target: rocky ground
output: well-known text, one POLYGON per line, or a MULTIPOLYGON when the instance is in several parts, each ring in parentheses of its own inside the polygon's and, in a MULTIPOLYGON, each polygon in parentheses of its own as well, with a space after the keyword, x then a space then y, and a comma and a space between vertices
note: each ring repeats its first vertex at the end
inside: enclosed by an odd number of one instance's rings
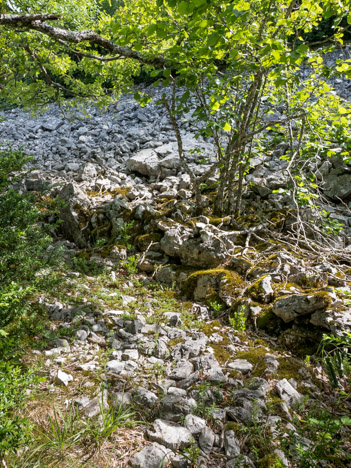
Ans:
MULTIPOLYGON (((287 187, 286 161, 280 159, 287 148, 280 145, 273 154, 254 159, 245 183, 251 184, 245 193, 244 206, 261 215, 262 223, 250 222, 250 210, 241 225, 229 218, 215 218, 205 211, 202 216, 195 216, 193 198, 189 176, 183 172, 177 153, 176 141, 165 113, 154 103, 142 108, 127 95, 104 113, 93 108, 64 115, 54 105, 44 114, 33 118, 17 109, 0 113, 1 146, 23 147, 36 168, 26 177, 20 189, 37 192, 45 200, 57 199, 67 202, 59 207, 60 227, 52 230, 71 270, 65 280, 70 286, 54 300, 38 300, 50 315, 54 339, 47 349, 37 346, 30 359, 39 363, 48 378, 31 410, 39 419, 44 394, 66 411, 73 405, 86 419, 107 415, 110 408, 128 408, 140 422, 117 432, 118 437, 97 460, 80 448, 58 466, 76 466, 77 460, 90 466, 156 468, 162 466, 238 467, 273 466, 348 466, 345 455, 341 462, 303 461, 299 446, 307 452, 317 453, 320 443, 316 430, 300 423, 307 413, 320 415, 324 409, 333 408, 337 417, 344 414, 319 363, 302 360, 316 352, 324 332, 341 337, 351 326, 350 296, 351 292, 351 165, 341 164, 337 158, 313 161, 322 196, 320 204, 342 228, 328 251, 298 246, 285 233, 290 218, 285 214, 295 208, 291 197, 278 191, 287 187)), ((212 140, 195 139, 190 119, 181 125, 187 159, 198 174, 207 168, 198 164, 193 149, 200 148, 210 159, 213 151, 212 140)), ((340 450, 344 455, 350 447, 347 430, 340 450)), ((211 204, 211 191, 203 195, 211 204)))

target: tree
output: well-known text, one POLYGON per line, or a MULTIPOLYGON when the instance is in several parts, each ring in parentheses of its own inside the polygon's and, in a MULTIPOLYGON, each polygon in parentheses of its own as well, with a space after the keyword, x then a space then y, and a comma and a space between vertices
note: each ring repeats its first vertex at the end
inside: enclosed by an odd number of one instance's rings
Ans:
MULTIPOLYGON (((345 17, 351 23, 346 0, 295 0, 285 1, 263 0, 252 1, 238 0, 152 0, 146 1, 134 0, 126 4, 115 2, 112 8, 100 8, 91 0, 82 6, 76 0, 50 1, 43 6, 39 0, 3 3, 0 18, 2 62, 0 81, 1 96, 11 102, 42 105, 52 98, 62 101, 66 97, 96 99, 102 104, 131 87, 133 77, 142 67, 157 78, 157 83, 172 87, 172 93, 165 93, 159 103, 166 107, 177 137, 180 161, 193 182, 199 213, 202 209, 201 187, 211 175, 219 172, 214 210, 218 214, 239 215, 243 190, 243 178, 249 167, 252 155, 270 151, 277 140, 286 140, 290 146, 286 156, 289 160, 288 170, 296 203, 311 202, 304 180, 295 178, 292 171, 313 155, 331 151, 335 141, 330 136, 337 126, 340 133, 349 119, 349 109, 334 94, 324 79, 332 73, 324 64, 319 50, 311 48, 304 37, 325 18, 334 17, 334 33, 329 47, 336 43, 342 44, 343 30, 339 23, 345 17), (183 150, 179 121, 195 106, 192 121, 198 126, 198 137, 210 138, 216 146, 216 161, 204 161, 206 169, 201 176, 193 174, 183 150), (300 72, 303 63, 307 63, 312 71, 305 80, 300 72), (276 109, 283 111, 277 116, 276 109)), ((337 67, 337 71, 351 75, 351 64, 346 61, 337 67)), ((141 104, 147 102, 148 96, 137 94, 141 104)))

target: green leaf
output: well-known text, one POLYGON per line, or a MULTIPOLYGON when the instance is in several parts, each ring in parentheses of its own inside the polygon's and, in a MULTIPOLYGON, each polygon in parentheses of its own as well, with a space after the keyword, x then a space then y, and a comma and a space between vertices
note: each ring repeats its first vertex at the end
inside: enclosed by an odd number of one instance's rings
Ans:
POLYGON ((347 22, 350 26, 351 24, 351 12, 347 17, 347 22))
POLYGON ((209 47, 213 47, 218 43, 220 39, 220 35, 216 32, 213 32, 209 37, 207 41, 209 47))
POLYGON ((224 127, 222 127, 224 131, 228 131, 228 132, 230 131, 232 127, 231 126, 227 121, 223 126, 224 127))
POLYGON ((194 6, 193 4, 182 0, 178 7, 178 10, 181 15, 187 15, 193 12, 194 6))
POLYGON ((151 35, 156 32, 157 28, 157 25, 156 24, 152 24, 151 27, 150 25, 147 31, 148 35, 151 35))
POLYGON ((207 3, 207 0, 192 0, 192 3, 196 6, 194 7, 199 7, 207 3))

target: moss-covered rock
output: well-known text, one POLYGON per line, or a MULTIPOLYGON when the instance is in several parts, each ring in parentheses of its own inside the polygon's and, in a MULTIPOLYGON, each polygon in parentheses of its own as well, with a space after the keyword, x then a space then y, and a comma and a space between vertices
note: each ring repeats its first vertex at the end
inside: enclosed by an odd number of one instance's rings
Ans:
POLYGON ((233 302, 235 298, 242 290, 246 285, 246 284, 237 273, 221 268, 216 268, 214 269, 197 271, 191 274, 184 282, 182 286, 182 292, 189 298, 196 300, 218 300, 228 304, 228 302, 233 302))
POLYGON ((303 315, 311 314, 318 310, 323 310, 330 306, 332 301, 328 291, 318 290, 320 291, 312 291, 308 294, 298 294, 286 296, 278 299, 274 302, 272 311, 286 323, 288 323, 303 315))
POLYGON ((281 329, 282 320, 273 313, 271 306, 267 306, 262 308, 262 310, 259 314, 256 319, 256 324, 258 329, 264 330, 270 333, 276 333, 281 329))
MULTIPOLYGON (((142 251, 144 251, 149 247, 150 243, 159 243, 162 237, 162 233, 154 232, 156 233, 152 233, 140 235, 136 237, 135 241, 135 245, 142 251)), ((155 249, 153 244, 153 246, 152 245, 154 251, 155 249)))
POLYGON ((272 287, 272 277, 269 275, 265 275, 261 277, 251 285, 249 286, 247 291, 250 296, 255 300, 265 304, 271 302, 274 297, 274 291, 272 287))

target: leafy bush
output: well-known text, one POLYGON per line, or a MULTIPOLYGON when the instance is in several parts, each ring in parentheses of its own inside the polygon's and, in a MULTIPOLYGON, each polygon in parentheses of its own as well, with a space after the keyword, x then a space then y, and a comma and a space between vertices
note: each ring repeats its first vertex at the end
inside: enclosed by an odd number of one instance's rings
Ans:
POLYGON ((18 365, 20 356, 31 333, 38 331, 43 322, 40 318, 40 309, 31 303, 32 296, 50 279, 50 274, 38 275, 39 271, 48 265, 55 257, 54 253, 48 254, 47 249, 52 239, 44 230, 41 223, 42 214, 35 202, 34 194, 27 194, 15 189, 19 179, 19 173, 29 159, 20 151, 0 152, 0 354, 2 361, 0 368, 0 454, 6 451, 15 450, 27 437, 27 432, 25 421, 18 416, 17 412, 24 403, 26 396, 25 389, 36 380, 32 373, 23 372, 22 367, 18 365))
POLYGON ((5 362, 0 362, 0 452, 0 457, 4 452, 14 449, 27 440, 29 436, 29 426, 27 422, 13 413, 23 407, 26 399, 26 395, 25 390, 32 384, 37 382, 37 379, 32 372, 23 373, 21 368, 5 362))

